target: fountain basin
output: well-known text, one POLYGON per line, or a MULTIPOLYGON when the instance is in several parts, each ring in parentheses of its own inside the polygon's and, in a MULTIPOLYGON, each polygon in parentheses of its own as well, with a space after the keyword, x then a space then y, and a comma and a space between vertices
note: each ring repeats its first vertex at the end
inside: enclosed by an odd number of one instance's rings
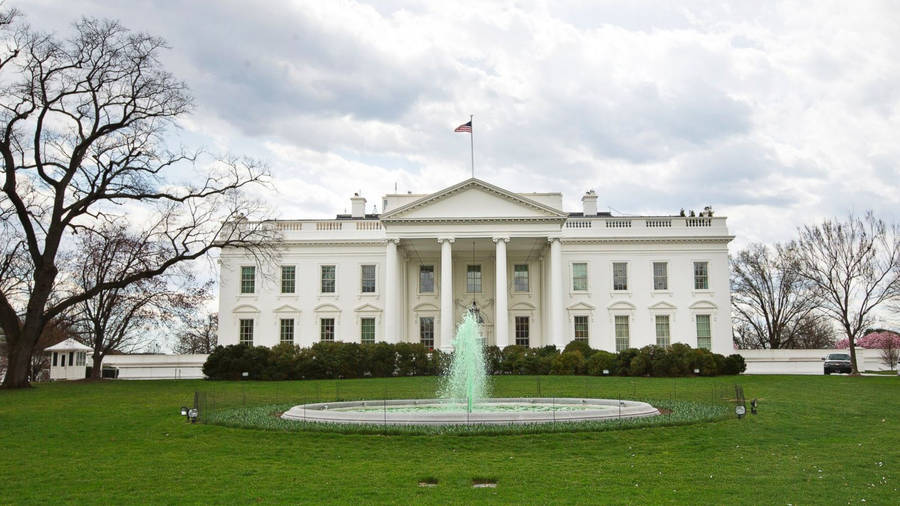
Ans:
POLYGON ((378 425, 473 425, 532 424, 578 422, 653 416, 661 414, 656 408, 647 403, 629 400, 577 398, 491 398, 477 403, 469 413, 465 404, 443 399, 416 399, 349 401, 307 404, 294 406, 282 415, 283 419, 309 422, 378 425))

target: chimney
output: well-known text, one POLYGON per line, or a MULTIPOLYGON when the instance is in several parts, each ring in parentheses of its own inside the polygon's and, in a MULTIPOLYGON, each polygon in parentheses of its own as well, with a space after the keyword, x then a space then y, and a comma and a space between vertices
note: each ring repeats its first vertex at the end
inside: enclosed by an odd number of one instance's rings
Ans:
POLYGON ((594 190, 590 190, 585 193, 581 200, 583 204, 583 212, 584 216, 597 216, 597 196, 594 190))
POLYGON ((358 193, 354 193, 354 195, 351 199, 351 218, 365 218, 365 208, 366 200, 363 196, 362 198, 358 193))

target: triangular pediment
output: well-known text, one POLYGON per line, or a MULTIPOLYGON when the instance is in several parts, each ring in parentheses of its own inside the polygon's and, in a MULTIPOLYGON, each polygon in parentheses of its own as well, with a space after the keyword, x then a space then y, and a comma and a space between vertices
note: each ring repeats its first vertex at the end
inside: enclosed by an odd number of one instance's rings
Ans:
POLYGON ((648 307, 653 310, 675 310, 677 306, 665 301, 661 301, 648 307))
POLYGON ((573 311, 592 311, 597 308, 594 306, 584 302, 579 302, 569 305, 566 310, 573 311))
POLYGON ((371 304, 366 303, 359 306, 354 309, 355 312, 381 312, 381 308, 379 308, 371 304))
POLYGON ((465 220, 499 218, 514 219, 561 220, 566 218, 567 214, 562 211, 477 179, 472 178, 385 213, 381 217, 381 221, 452 220, 465 220))

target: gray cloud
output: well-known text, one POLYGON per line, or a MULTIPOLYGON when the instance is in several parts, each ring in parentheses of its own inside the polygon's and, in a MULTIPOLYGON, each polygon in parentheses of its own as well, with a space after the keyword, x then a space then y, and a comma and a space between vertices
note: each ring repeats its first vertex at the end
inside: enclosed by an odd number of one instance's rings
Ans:
POLYGON ((568 1, 539 6, 480 3, 468 5, 395 1, 366 3, 298 2, 293 4, 226 1, 211 3, 163 1, 133 4, 109 0, 13 1, 35 25, 61 32, 81 14, 117 18, 127 26, 164 36, 174 48, 164 56, 170 69, 190 84, 198 106, 184 136, 267 159, 284 183, 274 198, 286 216, 330 215, 344 208, 349 180, 376 202, 379 193, 393 190, 393 182, 416 191, 432 191, 468 176, 468 138, 451 130, 475 112, 478 176, 519 191, 563 190, 572 209, 584 188, 597 188, 609 205, 624 211, 663 213, 709 204, 726 211, 753 236, 777 240, 793 227, 756 227, 754 215, 810 220, 874 206, 887 215, 900 215, 896 133, 900 127, 900 65, 897 60, 896 12, 812 8, 806 3, 698 2, 690 4, 568 1))

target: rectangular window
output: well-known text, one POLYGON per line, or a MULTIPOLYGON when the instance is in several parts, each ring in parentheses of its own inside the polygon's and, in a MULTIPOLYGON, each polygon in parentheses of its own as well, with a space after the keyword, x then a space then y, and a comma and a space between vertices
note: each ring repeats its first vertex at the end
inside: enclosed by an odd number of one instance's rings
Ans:
POLYGON ((588 316, 574 316, 574 340, 588 342, 589 335, 588 316))
POLYGON ((294 344, 294 319, 280 319, 280 343, 294 344))
POLYGON ((696 290, 708 290, 708 262, 694 262, 694 281, 696 290))
POLYGON ((529 269, 527 264, 518 264, 514 266, 514 274, 513 279, 514 291, 519 292, 529 292, 529 269))
POLYGON ((480 293, 482 290, 482 280, 481 265, 467 265, 467 293, 480 293))
POLYGON ((321 265, 321 293, 335 293, 335 265, 321 265))
POLYGON ((668 290, 667 281, 667 262, 653 262, 653 290, 668 290))
POLYGON ((656 339, 656 345, 666 347, 670 345, 670 330, 669 315, 655 315, 656 339))
POLYGON ((515 344, 521 346, 529 347, 530 343, 530 320, 528 316, 515 316, 515 344))
POLYGON ((587 268, 587 263, 572 263, 572 291, 587 291, 588 287, 587 268))
POLYGON ((613 290, 628 290, 627 275, 627 263, 623 262, 615 262, 613 265, 613 290))
POLYGON ((361 293, 374 293, 376 290, 376 265, 361 265, 361 293))
POLYGON ((69 364, 70 366, 74 366, 74 352, 69 352, 69 364))
POLYGON ((428 349, 430 350, 434 348, 434 317, 420 317, 420 343, 428 349))
POLYGON ((58 366, 58 352, 53 352, 52 365, 54 366, 58 366))
POLYGON ((81 366, 85 365, 86 359, 86 352, 79 352, 76 357, 77 363, 76 361, 76 365, 81 366))
POLYGON ((419 293, 434 293, 434 265, 420 265, 419 282, 419 293))
POLYGON ((241 280, 240 293, 245 294, 251 294, 255 293, 255 266, 241 266, 241 280))
POLYGON ((281 266, 281 293, 286 294, 291 294, 295 293, 296 277, 296 270, 295 266, 281 266))
POLYGON ((320 318, 320 341, 325 342, 334 342, 335 334, 335 322, 334 318, 320 318))
POLYGON ((711 338, 710 315, 696 315, 697 339, 697 348, 711 349, 711 338))
POLYGON ((61 355, 61 367, 66 367, 66 355, 67 354, 63 353, 61 355))
POLYGON ((245 344, 249 346, 253 346, 254 323, 254 319, 239 319, 239 344, 245 344))
POLYGON ((367 317, 365 318, 361 318, 360 323, 360 327, 361 343, 365 344, 368 343, 375 343, 375 318, 367 317))
POLYGON ((616 352, 620 352, 629 348, 629 317, 626 315, 616 315, 615 320, 616 352))

